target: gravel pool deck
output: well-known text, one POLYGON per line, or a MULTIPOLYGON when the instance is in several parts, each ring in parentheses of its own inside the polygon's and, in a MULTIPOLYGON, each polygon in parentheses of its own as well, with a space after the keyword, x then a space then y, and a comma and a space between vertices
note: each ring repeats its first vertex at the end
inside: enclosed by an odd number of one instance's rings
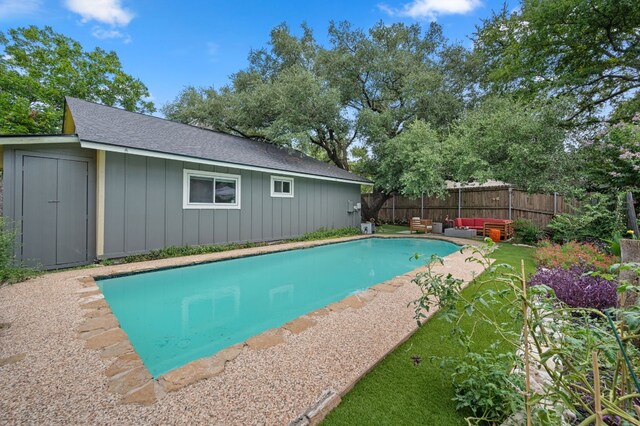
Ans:
MULTIPOLYGON (((228 362, 221 373, 173 392, 168 392, 151 405, 122 404, 122 396, 109 391, 109 379, 104 373, 115 361, 101 356, 99 352, 85 348, 86 341, 79 337, 79 327, 87 318, 78 298, 88 277, 151 269, 311 246, 368 237, 357 236, 318 242, 290 243, 210 254, 137 263, 72 270, 47 274, 25 282, 0 288, 0 424, 191 424, 198 423, 221 424, 288 424, 314 404, 324 391, 331 389, 341 396, 365 373, 416 330, 413 308, 406 306, 420 295, 419 288, 410 281, 418 270, 407 273, 374 290, 370 290, 354 304, 334 304, 332 308, 312 317, 316 324, 296 333, 280 328, 283 343, 263 349, 244 345, 236 357, 228 362)), ((482 271, 481 264, 464 261, 471 254, 456 252, 445 258, 445 265, 437 267, 467 282, 482 271)), ((442 238, 459 244, 478 243, 468 240, 442 238)))

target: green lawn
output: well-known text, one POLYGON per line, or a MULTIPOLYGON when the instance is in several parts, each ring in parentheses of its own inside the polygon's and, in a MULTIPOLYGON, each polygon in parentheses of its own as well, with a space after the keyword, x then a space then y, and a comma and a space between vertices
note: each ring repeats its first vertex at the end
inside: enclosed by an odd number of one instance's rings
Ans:
MULTIPOLYGON (((446 355, 463 356, 459 347, 448 340, 451 324, 439 319, 437 314, 421 328, 406 342, 393 352, 355 386, 353 390, 344 397, 342 402, 324 421, 323 425, 344 425, 365 424, 388 425, 466 425, 464 417, 469 414, 456 411, 455 404, 452 400, 453 390, 449 373, 441 369, 437 362, 429 357, 446 355), (411 357, 418 356, 422 358, 422 363, 415 367, 411 357)), ((528 274, 534 271, 535 267, 532 258, 533 248, 518 247, 502 243, 494 254, 497 262, 511 264, 520 268, 520 259, 525 259, 525 268, 528 274)), ((473 350, 480 351, 487 347, 493 338, 493 330, 482 323, 478 323, 474 341, 473 350)), ((461 324, 469 330, 473 325, 473 320, 467 317, 461 324)), ((467 294, 478 291, 478 286, 473 284, 463 291, 467 294)), ((498 284, 483 285, 482 292, 491 287, 498 288, 498 284)))
POLYGON ((399 225, 388 224, 384 224, 382 225, 376 226, 376 233, 383 234, 394 234, 403 231, 409 231, 409 226, 399 225))

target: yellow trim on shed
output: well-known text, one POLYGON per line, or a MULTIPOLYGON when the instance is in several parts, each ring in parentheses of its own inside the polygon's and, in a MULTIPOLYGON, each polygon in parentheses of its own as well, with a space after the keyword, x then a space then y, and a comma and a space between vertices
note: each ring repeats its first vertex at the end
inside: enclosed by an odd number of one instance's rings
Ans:
POLYGON ((75 124, 71 113, 69 108, 67 104, 65 103, 63 119, 63 126, 62 133, 65 134, 75 134, 75 124))
POLYGON ((103 150, 97 150, 96 153, 96 255, 100 256, 104 255, 104 241, 105 219, 105 162, 106 152, 103 150))

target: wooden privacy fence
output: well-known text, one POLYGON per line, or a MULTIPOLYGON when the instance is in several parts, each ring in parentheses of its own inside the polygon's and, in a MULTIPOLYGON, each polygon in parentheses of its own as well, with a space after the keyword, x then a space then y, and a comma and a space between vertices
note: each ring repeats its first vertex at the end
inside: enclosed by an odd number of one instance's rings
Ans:
MULTIPOLYGON (((556 214, 571 212, 573 207, 578 205, 576 201, 557 194, 531 194, 514 188, 504 187, 468 187, 448 189, 445 197, 441 199, 434 197, 409 198, 397 195, 385 203, 379 213, 378 219, 384 222, 405 223, 413 216, 440 222, 448 215, 451 220, 457 217, 476 217, 504 219, 516 219, 520 218, 530 220, 540 227, 545 227, 556 214)), ((365 193, 362 198, 368 202, 371 195, 365 193)))

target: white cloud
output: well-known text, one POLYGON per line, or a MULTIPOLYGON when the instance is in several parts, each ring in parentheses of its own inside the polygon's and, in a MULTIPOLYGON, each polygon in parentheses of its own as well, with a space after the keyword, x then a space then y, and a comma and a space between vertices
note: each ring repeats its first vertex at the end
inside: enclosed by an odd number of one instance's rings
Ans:
POLYGON ((108 29, 101 25, 97 25, 92 28, 91 34, 95 37, 101 40, 112 39, 119 39, 126 44, 131 42, 131 36, 118 29, 118 27, 124 27, 133 19, 134 15, 131 11, 123 7, 120 0, 65 0, 66 7, 71 11, 80 15, 82 19, 81 22, 86 23, 90 21, 96 21, 102 24, 108 24, 108 29))
POLYGON ((41 4, 41 0, 0 0, 0 19, 7 18, 12 18, 16 16, 20 16, 29 15, 39 11, 41 4))
POLYGON ((134 15, 132 12, 122 7, 120 0, 66 0, 65 3, 68 9, 80 15, 84 23, 93 20, 103 23, 112 25, 125 26, 133 19, 134 15))
POLYGON ((94 27, 92 31, 92 35, 98 39, 102 39, 119 38, 123 37, 123 33, 117 30, 112 29, 108 30, 101 27, 94 27))
POLYGON ((213 42, 207 42, 206 44, 207 52, 210 61, 215 62, 216 62, 218 58, 219 46, 217 43, 213 42))
POLYGON ((102 40, 109 39, 122 39, 125 44, 129 43, 131 41, 131 37, 127 34, 113 28, 109 29, 104 28, 99 26, 95 26, 92 30, 92 35, 97 38, 102 40))
POLYGON ((396 14, 396 10, 385 4, 378 4, 378 8, 382 11, 386 13, 391 16, 393 16, 396 14))
POLYGON ((426 18, 434 20, 440 15, 465 14, 477 8, 482 4, 480 0, 413 0, 412 2, 405 4, 400 8, 393 8, 385 4, 378 4, 379 9, 391 16, 395 16, 408 17, 416 19, 424 19, 426 18))

